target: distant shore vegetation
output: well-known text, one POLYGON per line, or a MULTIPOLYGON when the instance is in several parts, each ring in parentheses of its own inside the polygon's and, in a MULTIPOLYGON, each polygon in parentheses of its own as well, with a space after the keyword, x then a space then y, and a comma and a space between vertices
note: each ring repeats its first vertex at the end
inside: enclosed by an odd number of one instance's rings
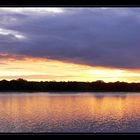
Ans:
POLYGON ((55 81, 39 81, 41 82, 33 81, 28 81, 24 79, 20 78, 16 80, 9 80, 11 81, 5 80, 1 80, 0 83, 0 91, 31 91, 36 92, 41 91, 39 92, 56 91, 72 91, 79 92, 77 91, 84 92, 96 92, 100 91, 103 92, 107 92, 112 91, 110 92, 116 91, 121 92, 121 91, 125 92, 129 91, 130 92, 140 92, 140 83, 130 83, 117 81, 115 82, 109 82, 107 83, 101 80, 96 81, 92 82, 85 82, 69 81, 67 82, 63 81, 59 82, 55 81))

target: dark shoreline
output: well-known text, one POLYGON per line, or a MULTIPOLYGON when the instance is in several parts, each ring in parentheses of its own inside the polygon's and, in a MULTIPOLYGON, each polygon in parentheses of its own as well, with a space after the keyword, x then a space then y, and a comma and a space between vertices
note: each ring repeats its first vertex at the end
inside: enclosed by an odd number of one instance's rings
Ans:
POLYGON ((18 79, 16 80, 10 80, 12 81, 2 80, 0 82, 0 93, 3 92, 3 93, 10 92, 10 93, 15 92, 31 92, 29 93, 38 92, 60 92, 58 93, 67 92, 89 92, 104 92, 102 93, 110 92, 114 93, 119 92, 129 92, 133 93, 136 92, 140 92, 140 83, 132 83, 122 82, 116 81, 118 82, 113 82, 105 83, 105 82, 100 80, 93 82, 82 82, 70 81, 66 82, 62 81, 60 82, 52 81, 48 81, 42 82, 44 81, 38 82, 29 81, 22 79, 18 79))

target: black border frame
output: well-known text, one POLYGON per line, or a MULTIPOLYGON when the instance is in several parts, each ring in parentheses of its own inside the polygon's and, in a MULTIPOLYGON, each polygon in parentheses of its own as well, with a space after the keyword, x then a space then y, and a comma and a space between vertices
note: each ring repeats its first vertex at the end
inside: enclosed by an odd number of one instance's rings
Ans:
MULTIPOLYGON (((132 0, 128 2, 129 1, 123 0, 122 1, 116 0, 80 0, 60 0, 25 0, 21 1, 21 0, 2 0, 4 1, 0 1, 0 7, 140 7, 140 1, 138 0, 132 0)), ((51 133, 45 132, 47 133, 0 133, 1 136, 37 136, 78 136, 76 135, 81 136, 84 138, 83 136, 115 136, 113 135, 122 136, 131 136, 129 135, 135 136, 140 135, 140 133, 66 133, 51 133)))
POLYGON ((76 7, 74 6, 82 7, 80 6, 85 7, 91 6, 96 7, 103 7, 107 6, 112 7, 117 6, 126 7, 131 6, 129 7, 136 6, 140 6, 140 1, 138 0, 128 0, 130 1, 126 0, 2 0, 4 1, 0 1, 0 7, 21 7, 19 6, 25 7, 23 6, 30 7, 47 7, 45 6, 50 7, 76 7))

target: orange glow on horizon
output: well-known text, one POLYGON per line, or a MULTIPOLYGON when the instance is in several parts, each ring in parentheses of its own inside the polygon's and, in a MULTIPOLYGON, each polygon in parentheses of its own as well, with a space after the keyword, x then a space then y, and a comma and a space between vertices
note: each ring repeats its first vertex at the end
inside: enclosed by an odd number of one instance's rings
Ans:
POLYGON ((30 57, 28 58, 24 56, 19 59, 17 58, 20 56, 12 55, 12 56, 12 60, 10 57, 11 55, 5 54, 0 54, 1 58, 0 67, 0 79, 5 79, 9 80, 13 79, 22 78, 26 79, 30 81, 53 81, 51 80, 60 81, 91 81, 102 80, 106 82, 124 81, 129 82, 140 82, 140 70, 136 69, 124 69, 112 68, 95 66, 91 66, 80 64, 76 64, 69 62, 64 61, 52 60, 44 58, 32 58, 30 57))

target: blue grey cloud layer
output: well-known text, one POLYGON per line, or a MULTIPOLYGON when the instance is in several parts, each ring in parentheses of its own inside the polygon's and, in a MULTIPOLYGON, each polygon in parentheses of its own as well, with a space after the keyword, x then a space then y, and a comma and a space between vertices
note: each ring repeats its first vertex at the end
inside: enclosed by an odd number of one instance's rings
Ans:
POLYGON ((102 8, 64 8, 62 13, 51 13, 41 14, 34 12, 22 12, 18 13, 14 12, 2 11, 0 13, 0 27, 9 30, 17 31, 25 35, 26 39, 20 40, 21 41, 14 40, 12 34, 6 35, 0 35, 0 53, 12 53, 20 55, 25 55, 33 57, 39 57, 52 59, 57 60, 68 61, 80 64, 84 64, 94 66, 102 66, 122 68, 140 68, 140 8, 110 8, 106 9, 102 8))

